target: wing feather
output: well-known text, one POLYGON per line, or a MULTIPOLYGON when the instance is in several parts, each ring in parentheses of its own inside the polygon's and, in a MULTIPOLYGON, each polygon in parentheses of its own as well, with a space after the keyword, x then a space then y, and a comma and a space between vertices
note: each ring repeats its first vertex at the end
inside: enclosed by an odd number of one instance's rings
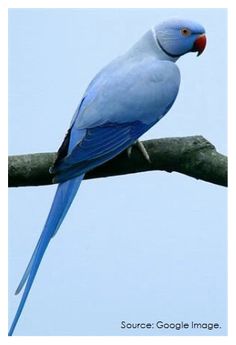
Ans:
POLYGON ((70 153, 61 160, 56 162, 53 168, 53 172, 55 175, 54 182, 61 182, 69 178, 83 174, 92 169, 96 166, 104 163, 118 154, 133 143, 138 137, 146 131, 148 126, 139 121, 131 123, 115 124, 108 123, 108 124, 101 126, 87 129, 84 137, 73 149, 70 153))

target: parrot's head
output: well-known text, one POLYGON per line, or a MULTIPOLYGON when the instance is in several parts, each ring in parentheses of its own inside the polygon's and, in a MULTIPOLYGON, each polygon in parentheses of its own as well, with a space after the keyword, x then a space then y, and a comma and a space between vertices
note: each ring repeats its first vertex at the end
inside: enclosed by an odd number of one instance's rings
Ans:
POLYGON ((158 25, 153 28, 154 39, 156 39, 157 43, 166 54, 173 58, 177 58, 189 52, 198 52, 197 57, 204 51, 206 45, 206 41, 205 30, 203 26, 195 22, 187 20, 174 18, 165 21, 158 25))

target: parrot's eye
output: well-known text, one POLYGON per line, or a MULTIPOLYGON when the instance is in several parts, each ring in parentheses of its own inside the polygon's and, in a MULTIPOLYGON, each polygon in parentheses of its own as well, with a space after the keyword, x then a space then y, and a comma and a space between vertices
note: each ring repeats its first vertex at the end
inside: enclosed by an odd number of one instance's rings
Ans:
POLYGON ((191 30, 190 30, 187 28, 182 28, 180 31, 182 35, 186 37, 190 35, 191 35, 191 30))

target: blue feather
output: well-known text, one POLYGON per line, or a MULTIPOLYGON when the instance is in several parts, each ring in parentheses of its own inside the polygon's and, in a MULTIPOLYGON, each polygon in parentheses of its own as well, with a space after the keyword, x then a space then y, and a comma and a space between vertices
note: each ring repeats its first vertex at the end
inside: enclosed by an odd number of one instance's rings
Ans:
POLYGON ((84 176, 82 175, 67 181, 63 183, 59 184, 46 222, 42 233, 29 263, 21 281, 15 293, 19 293, 25 284, 26 284, 19 306, 12 324, 8 334, 10 336, 13 334, 14 330, 22 311, 34 280, 36 274, 45 251, 51 239, 55 234, 60 226, 74 198, 82 180, 84 176))
POLYGON ((121 152, 128 147, 142 134, 150 127, 140 121, 134 121, 136 122, 119 124, 115 123, 108 123, 105 125, 88 129, 83 139, 74 148, 71 152, 55 165, 54 170, 55 175, 54 182, 62 182, 79 174, 83 174, 97 166, 106 162, 121 152))

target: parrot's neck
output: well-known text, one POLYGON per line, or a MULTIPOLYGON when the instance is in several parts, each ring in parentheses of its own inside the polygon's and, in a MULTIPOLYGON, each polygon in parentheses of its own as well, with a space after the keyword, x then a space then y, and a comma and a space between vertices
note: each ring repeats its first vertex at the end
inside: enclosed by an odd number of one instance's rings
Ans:
POLYGON ((137 56, 137 54, 140 55, 140 54, 144 56, 147 55, 152 55, 158 57, 159 60, 166 60, 174 62, 177 61, 178 57, 174 57, 167 54, 164 51, 160 46, 155 36, 155 32, 153 30, 149 30, 149 31, 145 33, 141 39, 128 51, 128 54, 131 55, 137 56))

